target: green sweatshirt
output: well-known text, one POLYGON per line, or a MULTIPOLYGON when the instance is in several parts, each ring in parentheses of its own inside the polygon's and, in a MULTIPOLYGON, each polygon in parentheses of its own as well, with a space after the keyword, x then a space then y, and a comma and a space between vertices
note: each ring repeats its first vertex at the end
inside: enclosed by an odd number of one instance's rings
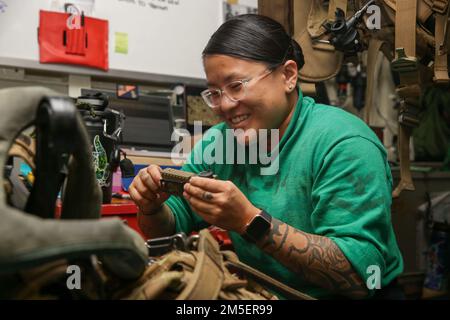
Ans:
MULTIPOLYGON (((223 153, 218 151, 222 141, 216 137, 230 128, 224 123, 219 124, 207 131, 201 141, 196 144, 182 170, 198 173, 208 169, 217 174, 219 179, 232 181, 246 196, 254 206, 265 210, 274 217, 302 231, 327 237, 336 243, 365 283, 373 273, 373 265, 381 270, 381 286, 386 285, 403 271, 403 263, 393 230, 390 213, 392 178, 384 147, 369 127, 358 118, 336 107, 318 104, 310 97, 303 97, 300 92, 300 97, 289 125, 279 144, 278 164, 279 169, 276 175, 261 175, 262 164, 225 164, 227 159, 221 159, 212 164, 197 164, 203 151, 223 158, 232 151, 227 149, 227 144, 223 142, 223 153), (211 152, 215 145, 217 150, 211 152)), ((307 283, 298 275, 290 271, 269 255, 234 232, 230 232, 230 238, 241 261, 279 280, 292 287, 319 298, 331 297, 326 290, 307 283)), ((209 226, 190 207, 184 198, 172 196, 166 202, 174 214, 177 232, 189 233, 209 226)))

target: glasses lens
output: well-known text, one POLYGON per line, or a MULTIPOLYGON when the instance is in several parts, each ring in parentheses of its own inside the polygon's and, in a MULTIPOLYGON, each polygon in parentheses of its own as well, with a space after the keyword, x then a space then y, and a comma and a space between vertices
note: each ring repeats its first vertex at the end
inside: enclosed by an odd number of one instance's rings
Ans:
POLYGON ((216 90, 204 90, 201 95, 208 106, 213 107, 217 107, 219 104, 220 106, 221 95, 220 91, 216 90))
POLYGON ((229 83, 226 87, 225 85, 224 91, 230 99, 234 101, 238 101, 242 99, 245 95, 245 87, 242 81, 236 81, 229 83))

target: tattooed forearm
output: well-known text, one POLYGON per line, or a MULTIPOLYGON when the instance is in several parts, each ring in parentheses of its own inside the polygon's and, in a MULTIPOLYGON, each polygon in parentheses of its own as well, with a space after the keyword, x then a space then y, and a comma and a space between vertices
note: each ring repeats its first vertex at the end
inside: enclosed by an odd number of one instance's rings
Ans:
POLYGON ((286 230, 286 232, 282 233, 280 229, 280 228, 282 224, 279 220, 273 220, 271 232, 273 235, 272 237, 267 239, 263 246, 263 249, 268 248, 273 253, 275 253, 280 250, 284 246, 289 230, 286 230), (281 237, 281 241, 276 242, 275 239, 279 237, 281 237))
POLYGON ((275 238, 283 236, 282 235, 280 229, 279 231, 280 224, 273 220, 272 225, 270 232, 273 236, 269 237, 266 238, 262 244, 262 248, 264 249, 268 248, 272 248, 275 246, 276 246, 275 238))
POLYGON ((330 239, 326 237, 305 233, 290 226, 276 219, 273 219, 271 229, 267 236, 258 244, 263 250, 271 255, 291 270, 297 273, 309 282, 323 287, 335 293, 347 296, 353 298, 364 298, 368 293, 367 289, 359 276, 353 269, 350 263, 336 244, 330 239))

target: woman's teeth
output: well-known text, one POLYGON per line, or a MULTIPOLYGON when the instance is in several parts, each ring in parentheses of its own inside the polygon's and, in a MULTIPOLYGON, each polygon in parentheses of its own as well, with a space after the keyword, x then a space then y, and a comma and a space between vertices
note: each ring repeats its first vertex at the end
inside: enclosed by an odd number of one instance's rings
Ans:
POLYGON ((237 124, 249 118, 249 115, 241 115, 243 116, 238 116, 231 119, 231 121, 233 124, 237 124))

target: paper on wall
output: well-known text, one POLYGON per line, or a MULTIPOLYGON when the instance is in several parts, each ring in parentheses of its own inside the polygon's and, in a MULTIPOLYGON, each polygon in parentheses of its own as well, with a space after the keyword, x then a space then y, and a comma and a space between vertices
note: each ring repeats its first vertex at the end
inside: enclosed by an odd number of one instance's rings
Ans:
POLYGON ((66 12, 65 9, 65 5, 71 4, 72 5, 78 8, 80 12, 83 11, 86 16, 93 16, 95 12, 95 0, 49 0, 50 2, 50 8, 48 8, 52 11, 62 12, 66 12))

